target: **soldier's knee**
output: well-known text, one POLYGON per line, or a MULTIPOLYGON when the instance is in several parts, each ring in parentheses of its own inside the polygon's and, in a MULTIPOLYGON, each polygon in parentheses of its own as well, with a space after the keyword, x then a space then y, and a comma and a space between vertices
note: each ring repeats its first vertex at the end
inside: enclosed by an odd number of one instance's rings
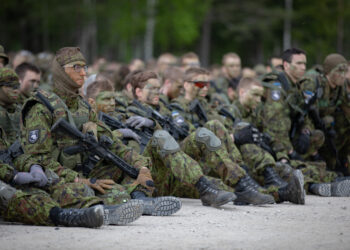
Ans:
POLYGON ((5 183, 0 180, 0 207, 1 209, 5 209, 7 208, 10 201, 14 196, 16 192, 16 189, 5 183))
POLYGON ((204 144, 209 151, 214 151, 218 150, 221 146, 221 140, 212 132, 206 128, 202 128, 199 128, 196 130, 195 139, 197 142, 204 144))
POLYGON ((211 120, 207 122, 204 125, 204 127, 212 131, 219 130, 217 129, 224 130, 225 130, 225 126, 218 120, 211 120))
POLYGON ((158 130, 156 131, 155 131, 151 140, 151 145, 154 147, 159 147, 161 156, 163 157, 177 152, 180 151, 180 147, 178 143, 176 141, 167 131, 163 130, 158 130))

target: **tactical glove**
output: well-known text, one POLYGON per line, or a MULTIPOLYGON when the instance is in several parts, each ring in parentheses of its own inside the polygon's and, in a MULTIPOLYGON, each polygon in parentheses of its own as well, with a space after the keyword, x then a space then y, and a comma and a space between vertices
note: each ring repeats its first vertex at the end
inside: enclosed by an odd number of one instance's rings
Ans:
POLYGON ((48 180, 40 165, 35 165, 32 165, 30 169, 30 172, 18 172, 15 176, 13 182, 18 185, 23 185, 27 184, 32 183, 36 186, 40 187, 44 187, 47 184, 48 180))
POLYGON ((150 119, 144 117, 138 116, 132 116, 126 121, 126 125, 128 125, 134 128, 139 129, 143 127, 147 127, 149 128, 154 126, 154 121, 153 121, 150 119))
MULTIPOLYGON (((253 131, 251 126, 247 126, 243 128, 236 131, 234 135, 234 141, 237 146, 240 146, 245 144, 254 143, 257 138, 254 139, 253 136, 253 131)), ((257 136, 255 133, 255 137, 257 136)))
POLYGON ((140 143, 141 138, 136 133, 130 129, 124 128, 126 129, 118 129, 116 130, 123 134, 123 138, 128 138, 133 139, 139 143, 140 143))
POLYGON ((94 189, 99 191, 100 193, 105 194, 105 189, 112 189, 114 184, 117 184, 111 179, 98 179, 94 178, 88 179, 82 178, 78 178, 77 182, 82 183, 83 183, 94 189))

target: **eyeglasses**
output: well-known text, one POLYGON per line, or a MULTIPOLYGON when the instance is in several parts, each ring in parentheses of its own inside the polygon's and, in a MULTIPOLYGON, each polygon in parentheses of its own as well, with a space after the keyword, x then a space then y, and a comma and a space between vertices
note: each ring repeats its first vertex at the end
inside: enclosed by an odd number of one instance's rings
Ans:
POLYGON ((192 83, 197 87, 200 88, 208 87, 210 82, 208 81, 188 81, 192 83))
POLYGON ((89 66, 85 65, 84 66, 77 64, 73 65, 67 65, 63 66, 66 67, 64 68, 71 67, 73 68, 75 72, 80 73, 83 68, 86 73, 88 71, 88 67, 89 66))

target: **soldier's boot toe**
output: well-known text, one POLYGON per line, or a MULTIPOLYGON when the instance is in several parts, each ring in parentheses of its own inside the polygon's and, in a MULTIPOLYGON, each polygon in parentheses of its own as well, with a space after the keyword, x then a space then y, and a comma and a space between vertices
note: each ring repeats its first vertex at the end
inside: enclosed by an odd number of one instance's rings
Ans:
POLYGON ((236 199, 237 198, 235 194, 231 192, 224 191, 217 188, 214 184, 209 182, 205 177, 201 177, 199 180, 195 185, 199 192, 201 201, 204 206, 209 206, 218 207, 228 203, 236 199))
POLYGON ((333 182, 331 185, 331 196, 340 197, 349 197, 350 195, 350 180, 342 180, 344 181, 337 182, 333 182))
POLYGON ((287 186, 279 189, 278 191, 280 202, 287 201, 297 204, 305 204, 305 191, 303 185, 304 187, 304 180, 303 175, 300 170, 294 170, 292 174, 289 179, 288 184, 287 186))
POLYGON ((127 202, 119 205, 105 205, 104 208, 104 224, 107 225, 125 225, 134 221, 141 217, 144 207, 143 201, 139 200, 131 200, 127 202))

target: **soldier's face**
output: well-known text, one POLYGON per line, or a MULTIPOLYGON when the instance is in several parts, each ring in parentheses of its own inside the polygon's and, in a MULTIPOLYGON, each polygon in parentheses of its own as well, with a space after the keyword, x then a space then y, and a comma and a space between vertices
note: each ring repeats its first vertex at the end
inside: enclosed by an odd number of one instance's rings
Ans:
POLYGON ((161 87, 160 82, 158 79, 149 79, 146 84, 140 91, 138 95, 138 97, 139 101, 152 105, 157 105, 159 104, 159 100, 160 88, 161 87))
POLYGON ((19 91, 18 87, 20 86, 17 86, 17 88, 12 87, 8 86, 1 86, 0 89, 0 100, 5 103, 7 104, 11 104, 17 102, 19 98, 19 91))
POLYGON ((184 58, 182 62, 182 69, 185 71, 190 68, 193 67, 200 67, 200 63, 198 59, 194 58, 184 58))
POLYGON ((226 72, 230 78, 236 78, 240 76, 241 72, 241 62, 240 58, 236 57, 228 57, 225 61, 224 67, 226 72))
POLYGON ((253 85, 252 86, 246 89, 240 89, 239 98, 240 103, 245 107, 246 107, 250 109, 255 109, 260 102, 261 102, 261 98, 263 94, 263 89, 261 86, 253 85))
POLYGON ((284 63, 284 67, 287 74, 296 80, 299 80, 304 76, 306 68, 306 56, 303 54, 296 54, 292 55, 291 63, 286 62, 284 63))
POLYGON ((82 87, 85 81, 85 80, 87 73, 84 67, 86 65, 84 64, 78 63, 71 66, 64 66, 65 73, 79 86, 82 87))
POLYGON ((114 111, 115 109, 115 96, 113 92, 109 91, 101 91, 96 97, 96 99, 97 111, 101 111, 105 113, 109 113, 114 111))
POLYGON ((171 83, 168 94, 169 98, 172 99, 177 98, 180 94, 183 88, 183 84, 182 80, 179 80, 175 81, 171 82, 171 83))
POLYGON ((344 83, 346 78, 348 67, 346 64, 340 64, 329 73, 328 78, 332 85, 339 86, 343 86, 344 83))
POLYGON ((209 80, 210 80, 208 75, 195 75, 191 81, 186 81, 184 86, 185 88, 186 95, 192 99, 196 99, 195 98, 200 96, 200 92, 201 93, 206 95, 208 91, 209 85, 209 80))
POLYGON ((40 79, 41 79, 41 75, 33 71, 29 71, 28 69, 25 74, 23 78, 24 79, 20 79, 20 92, 26 95, 27 96, 29 96, 31 92, 39 87, 40 79))

